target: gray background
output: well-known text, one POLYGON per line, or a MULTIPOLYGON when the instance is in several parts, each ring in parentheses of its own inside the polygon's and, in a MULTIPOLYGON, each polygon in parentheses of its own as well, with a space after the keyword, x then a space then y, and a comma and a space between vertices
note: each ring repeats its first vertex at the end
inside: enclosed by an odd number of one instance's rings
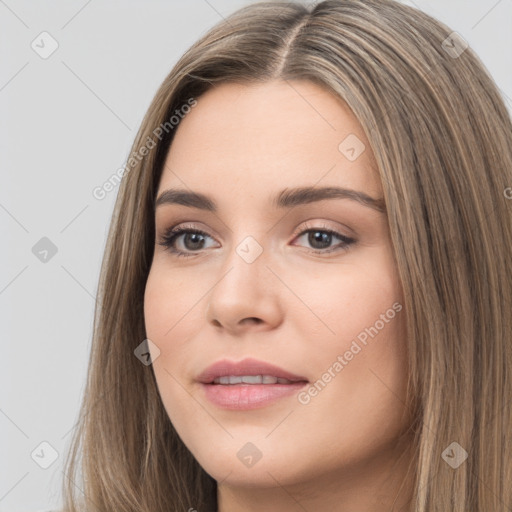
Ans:
MULTIPOLYGON (((233 0, 152 1, 74 0, 43 2, 16 0, 0 1, 0 130, 2 186, 0 193, 0 224, 4 246, 0 277, 1 345, 0 397, 0 512, 36 511, 59 506, 63 462, 70 440, 84 386, 92 329, 94 300, 104 245, 117 188, 101 200, 93 198, 92 189, 101 185, 126 162, 136 130, 158 86, 184 51, 217 21, 251 1, 233 0), (58 250, 44 262, 32 250, 46 236, 58 250), (45 30, 60 46, 45 60, 30 46, 34 40, 39 53, 51 49, 49 36, 37 37, 45 30), (59 455, 47 469, 40 467, 52 462, 52 449, 39 443, 48 442, 59 455)), ((460 33, 488 67, 512 113, 512 0, 420 0, 403 2, 426 11, 460 33)))

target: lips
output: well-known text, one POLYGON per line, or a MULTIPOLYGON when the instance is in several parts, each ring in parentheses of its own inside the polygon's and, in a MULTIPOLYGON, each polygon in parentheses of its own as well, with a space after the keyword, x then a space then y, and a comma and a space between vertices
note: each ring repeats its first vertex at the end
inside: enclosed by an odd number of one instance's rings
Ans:
POLYGON ((271 404, 278 400, 295 394, 310 382, 305 377, 292 373, 272 364, 250 358, 237 362, 226 360, 218 361, 204 370, 197 379, 201 386, 205 397, 212 403, 220 408, 240 411, 261 408, 271 404))
POLYGON ((240 384, 237 379, 231 379, 233 382, 226 381, 225 377, 263 377, 261 382, 256 381, 252 382, 248 379, 244 379, 248 385, 255 384, 281 384, 303 382, 308 382, 307 378, 292 373, 272 364, 250 358, 237 362, 226 360, 218 361, 207 368, 198 376, 197 381, 206 384, 213 384, 216 379, 216 384, 240 384))

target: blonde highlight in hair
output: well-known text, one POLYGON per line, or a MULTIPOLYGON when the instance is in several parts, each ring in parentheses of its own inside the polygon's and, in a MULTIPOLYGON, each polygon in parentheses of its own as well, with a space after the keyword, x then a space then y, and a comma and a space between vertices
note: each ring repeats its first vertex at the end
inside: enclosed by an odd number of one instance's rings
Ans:
MULTIPOLYGON (((360 122, 371 145, 382 182, 392 242, 404 296, 410 364, 408 404, 414 415, 414 497, 409 510, 419 512, 498 512, 512 509, 512 464, 509 448, 512 443, 512 410, 507 402, 512 396, 512 201, 503 191, 512 185, 512 122, 497 87, 481 62, 469 47, 455 58, 442 47, 452 30, 426 14, 392 0, 327 0, 310 7, 296 3, 262 2, 244 7, 212 28, 184 54, 161 85, 144 118, 131 150, 136 151, 175 110, 218 84, 305 80, 314 82, 346 102, 360 122), (468 459, 455 470, 443 460, 442 453, 455 441, 468 452, 468 459)), ((66 512, 85 510, 125 512, 216 511, 216 482, 202 469, 176 433, 161 402, 151 366, 143 366, 132 352, 146 338, 142 301, 155 243, 154 202, 165 159, 175 130, 171 130, 123 177, 115 206, 102 265, 86 389, 68 457, 63 488, 66 512)))

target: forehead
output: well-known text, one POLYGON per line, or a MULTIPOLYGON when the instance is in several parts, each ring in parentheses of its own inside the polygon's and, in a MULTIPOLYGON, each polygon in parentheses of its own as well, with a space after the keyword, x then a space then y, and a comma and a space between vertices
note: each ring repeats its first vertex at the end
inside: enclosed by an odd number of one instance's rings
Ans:
POLYGON ((159 190, 179 186, 215 195, 220 194, 242 197, 268 195, 268 191, 297 186, 340 186, 362 190, 374 197, 383 195, 371 148, 361 126, 346 103, 319 86, 307 81, 274 81, 262 84, 220 84, 197 99, 197 104, 179 123, 165 163, 159 190), (353 158, 354 152, 348 153, 352 146, 358 158, 353 158))

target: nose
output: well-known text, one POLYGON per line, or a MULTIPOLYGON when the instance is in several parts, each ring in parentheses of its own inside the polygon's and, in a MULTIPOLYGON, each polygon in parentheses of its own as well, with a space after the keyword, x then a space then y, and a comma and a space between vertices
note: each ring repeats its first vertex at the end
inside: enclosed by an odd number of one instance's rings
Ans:
POLYGON ((221 329, 233 335, 241 335, 246 331, 264 331, 274 329, 282 322, 284 299, 281 295, 283 291, 283 286, 275 275, 275 271, 269 268, 270 259, 264 251, 253 261, 245 259, 235 246, 219 272, 219 277, 209 293, 206 313, 208 322, 217 329, 221 329))

